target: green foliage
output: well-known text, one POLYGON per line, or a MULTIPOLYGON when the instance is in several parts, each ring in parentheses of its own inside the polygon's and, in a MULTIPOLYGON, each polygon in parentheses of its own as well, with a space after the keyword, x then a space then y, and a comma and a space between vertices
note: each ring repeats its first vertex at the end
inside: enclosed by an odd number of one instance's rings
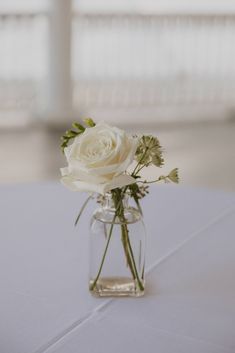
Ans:
POLYGON ((92 120, 94 119, 88 118, 87 118, 83 120, 85 124, 89 127, 94 127, 96 125, 94 121, 92 120))
POLYGON ((85 127, 82 125, 76 122, 75 121, 72 125, 72 127, 78 130, 79 131, 84 132, 85 131, 85 127))
POLYGON ((67 130, 63 136, 61 138, 62 141, 61 146, 62 151, 64 154, 64 149, 68 146, 69 142, 79 135, 85 131, 85 127, 80 124, 76 122, 75 121, 72 125, 72 128, 73 126, 74 130, 67 130))
MULTIPOLYGON (((73 122, 72 126, 74 130, 67 130, 63 136, 61 138, 62 141, 61 146, 62 151, 64 154, 64 150, 73 139, 84 132, 87 129, 83 125, 77 122, 73 122)), ((90 118, 87 118, 83 120, 85 124, 89 127, 93 127, 96 125, 94 121, 90 118)))

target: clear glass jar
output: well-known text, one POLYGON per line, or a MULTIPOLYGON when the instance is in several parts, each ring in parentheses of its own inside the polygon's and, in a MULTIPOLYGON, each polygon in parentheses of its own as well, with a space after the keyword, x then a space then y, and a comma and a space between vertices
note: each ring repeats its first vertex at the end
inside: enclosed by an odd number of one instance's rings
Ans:
POLYGON ((126 194, 121 201, 121 208, 115 206, 111 192, 105 195, 103 204, 95 211, 92 217, 90 227, 90 280, 89 287, 92 294, 102 297, 107 296, 140 296, 144 295, 145 279, 144 281, 145 259, 146 234, 142 216, 137 209, 128 205, 129 198, 126 194))

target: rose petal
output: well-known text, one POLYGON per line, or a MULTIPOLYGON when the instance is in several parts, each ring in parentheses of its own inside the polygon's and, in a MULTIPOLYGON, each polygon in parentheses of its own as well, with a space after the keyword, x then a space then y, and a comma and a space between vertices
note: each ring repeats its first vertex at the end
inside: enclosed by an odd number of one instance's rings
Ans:
POLYGON ((127 134, 124 131, 101 122, 94 127, 86 129, 83 134, 77 136, 72 144, 64 149, 68 164, 68 168, 61 168, 61 173, 63 178, 63 182, 73 190, 79 190, 94 191, 102 193, 115 188, 120 187, 136 182, 131 176, 124 174, 129 166, 132 162, 137 148, 138 140, 127 134))
POLYGON ((124 186, 126 186, 132 184, 136 182, 136 179, 127 174, 123 174, 113 178, 110 182, 106 183, 104 189, 103 188, 103 193, 105 193, 116 188, 121 188, 124 186))
POLYGON ((121 188, 121 187, 135 183, 136 181, 134 178, 129 175, 124 174, 117 177, 113 178, 111 182, 105 183, 95 184, 82 181, 75 180, 75 179, 69 176, 66 176, 62 178, 61 179, 62 184, 69 188, 70 190, 75 191, 80 191, 95 192, 100 194, 104 194, 107 192, 116 188, 121 188))

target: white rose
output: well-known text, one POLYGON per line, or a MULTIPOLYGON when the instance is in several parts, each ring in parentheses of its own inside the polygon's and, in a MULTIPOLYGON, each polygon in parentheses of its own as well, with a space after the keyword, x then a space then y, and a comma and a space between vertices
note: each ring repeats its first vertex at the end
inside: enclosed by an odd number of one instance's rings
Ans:
POLYGON ((74 191, 82 191, 97 192, 102 194, 115 188, 131 184, 137 182, 134 178, 124 173, 133 161, 137 147, 138 139, 128 135, 122 130, 108 125, 104 123, 98 123, 95 127, 87 128, 85 132, 75 138, 73 143, 69 147, 65 148, 65 154, 68 164, 67 168, 61 168, 62 182, 64 184, 74 191))

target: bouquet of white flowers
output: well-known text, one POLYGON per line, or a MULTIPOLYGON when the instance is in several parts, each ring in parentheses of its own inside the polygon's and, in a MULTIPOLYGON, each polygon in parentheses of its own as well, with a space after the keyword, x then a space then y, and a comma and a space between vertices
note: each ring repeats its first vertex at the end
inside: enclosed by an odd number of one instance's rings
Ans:
POLYGON ((130 268, 133 277, 139 290, 144 290, 143 282, 138 273, 130 242, 127 222, 125 216, 125 209, 123 200, 126 194, 133 199, 140 214, 142 214, 140 201, 148 192, 148 185, 154 183, 161 181, 178 183, 178 168, 173 169, 168 175, 161 175, 153 180, 146 180, 142 178, 140 173, 142 169, 153 165, 160 168, 164 163, 162 152, 162 148, 157 137, 151 135, 133 136, 118 128, 110 126, 103 122, 95 123, 91 118, 84 120, 85 125, 78 123, 73 123, 73 129, 66 132, 62 139, 62 149, 66 157, 68 165, 61 169, 62 178, 61 182, 73 191, 86 191, 91 193, 82 208, 76 220, 76 225, 81 214, 90 198, 96 193, 99 193, 98 201, 102 199, 101 195, 110 194, 115 210, 112 221, 100 268, 96 277, 92 282, 90 289, 96 288, 108 248, 114 225, 117 220, 122 224, 121 228, 122 240, 128 267, 130 268), (128 169, 135 160, 135 164, 132 171, 128 169))

